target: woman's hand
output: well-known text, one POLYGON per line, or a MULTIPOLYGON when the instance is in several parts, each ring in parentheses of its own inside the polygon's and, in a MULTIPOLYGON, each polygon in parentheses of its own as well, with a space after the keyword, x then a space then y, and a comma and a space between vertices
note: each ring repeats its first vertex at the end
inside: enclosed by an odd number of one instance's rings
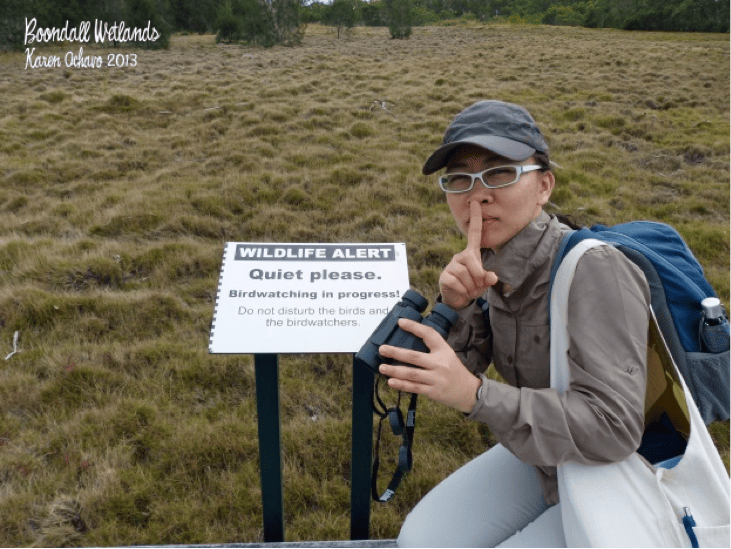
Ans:
POLYGON ((467 237, 468 242, 465 250, 454 256, 441 275, 439 281, 442 302, 456 310, 462 309, 475 299, 479 297, 491 286, 497 283, 498 277, 494 272, 486 271, 483 267, 480 248, 483 222, 481 208, 479 202, 473 201, 470 205, 470 221, 467 237))
POLYGON ((411 364, 418 367, 382 364, 378 370, 383 374, 390 377, 387 384, 394 389, 424 395, 436 401, 466 413, 470 412, 476 403, 476 391, 482 383, 481 379, 469 372, 445 340, 432 328, 407 319, 399 319, 399 326, 404 330, 422 339, 430 352, 427 353, 385 345, 379 347, 379 353, 383 356, 402 363, 411 364))

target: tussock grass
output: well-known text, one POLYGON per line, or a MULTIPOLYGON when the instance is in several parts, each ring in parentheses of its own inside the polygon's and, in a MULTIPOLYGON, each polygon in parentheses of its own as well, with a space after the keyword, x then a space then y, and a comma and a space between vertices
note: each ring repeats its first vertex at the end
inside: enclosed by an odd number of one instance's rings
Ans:
MULTIPOLYGON (((138 67, 111 70, 25 69, 22 55, 0 53, 0 350, 11 351, 14 331, 20 332, 19 352, 0 365, 0 546, 28 546, 254 542, 262 539, 253 360, 245 356, 208 356, 207 344, 224 241, 363 242, 406 241, 412 286, 433 300, 440 270, 465 244, 434 181, 420 174, 422 162, 438 143, 449 119, 476 99, 495 98, 526 104, 546 132, 558 170, 551 211, 566 213, 585 224, 650 219, 672 223, 685 237, 729 308, 729 43, 726 35, 644 33, 552 27, 471 24, 417 28, 409 41, 390 41, 386 29, 357 29, 340 41, 325 28, 310 24, 303 47, 262 49, 216 44, 212 36, 174 36, 169 52, 138 51, 138 67)), ((280 367, 287 537, 293 540, 348 538, 351 365, 348 356, 283 356, 280 367)), ((372 537, 394 538, 405 515, 433 485, 495 441, 485 426, 464 422, 461 414, 421 401, 413 471, 389 506, 372 509, 372 537)), ((384 437, 382 485, 393 468, 399 440, 384 437)), ((727 421, 710 427, 728 467, 729 428, 727 421)))

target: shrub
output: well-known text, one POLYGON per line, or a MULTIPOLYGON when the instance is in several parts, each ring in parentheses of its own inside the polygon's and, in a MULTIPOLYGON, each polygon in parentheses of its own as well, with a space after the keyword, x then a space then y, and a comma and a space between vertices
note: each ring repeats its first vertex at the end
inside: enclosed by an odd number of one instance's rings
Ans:
POLYGON ((341 29, 350 29, 354 27, 358 18, 358 14, 354 0, 334 0, 325 13, 324 21, 327 25, 336 27, 338 36, 340 39, 341 29))
POLYGON ((369 2, 363 2, 360 8, 361 18, 364 25, 374 27, 386 26, 384 16, 384 12, 382 0, 372 0, 369 2))
POLYGON ((572 27, 580 27, 584 21, 584 17, 569 6, 551 6, 543 16, 542 22, 547 25, 560 25, 572 27))
POLYGON ((412 0, 384 0, 387 21, 391 37, 395 39, 404 39, 410 37, 414 18, 412 0))
POLYGON ((584 18, 584 16, 576 11, 571 6, 551 6, 544 14, 542 20, 543 24, 566 26, 582 26, 584 18))
POLYGON ((229 42, 239 39, 242 34, 242 22, 240 18, 234 14, 232 4, 229 0, 219 6, 217 17, 214 25, 217 30, 216 41, 218 42, 225 41, 229 42))
POLYGON ((169 49, 169 41, 172 30, 171 26, 167 23, 167 16, 166 3, 159 0, 127 0, 127 10, 125 19, 125 23, 130 27, 146 28, 149 22, 151 28, 155 28, 161 35, 154 41, 143 41, 136 44, 145 49, 169 49))
POLYGON ((453 16, 453 12, 446 10, 438 14, 422 6, 415 6, 412 11, 413 19, 412 25, 417 26, 423 26, 436 23, 445 18, 444 14, 447 13, 453 16))
POLYGON ((217 41, 241 41, 266 47, 271 47, 277 44, 292 46, 300 44, 304 35, 305 25, 300 20, 300 5, 299 0, 225 0, 218 9, 215 27, 217 34, 217 41))

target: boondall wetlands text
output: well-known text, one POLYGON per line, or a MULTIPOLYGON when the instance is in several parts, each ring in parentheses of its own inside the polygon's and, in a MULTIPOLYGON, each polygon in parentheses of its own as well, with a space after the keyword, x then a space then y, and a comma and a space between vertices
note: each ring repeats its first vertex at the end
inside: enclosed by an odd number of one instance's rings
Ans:
MULTIPOLYGON (((137 67, 137 54, 133 53, 129 54, 114 53, 106 55, 106 64, 103 56, 97 55, 84 55, 83 47, 79 47, 78 52, 68 51, 63 57, 56 55, 43 56, 35 54, 35 48, 26 48, 26 69, 71 67, 76 68, 99 68, 103 66, 112 67, 137 67)), ((75 27, 69 28, 68 20, 63 27, 39 27, 35 18, 30 19, 26 18, 24 44, 56 42, 68 42, 89 43, 91 39, 90 31, 92 26, 90 21, 82 21, 75 27)), ((115 43, 134 42, 155 42, 160 36, 159 31, 148 22, 147 27, 127 27, 123 21, 110 24, 100 20, 94 20, 94 43, 100 43, 111 42, 115 43)))
MULTIPOLYGON (((40 43, 57 42, 69 42, 90 43, 91 21, 81 21, 77 27, 69 28, 68 20, 63 27, 38 28, 36 18, 29 19, 25 18, 25 35, 24 46, 36 42, 40 43)), ((127 27, 124 21, 110 24, 100 20, 94 20, 94 43, 115 42, 155 42, 160 36, 159 31, 148 22, 147 27, 143 28, 135 27, 127 27)))

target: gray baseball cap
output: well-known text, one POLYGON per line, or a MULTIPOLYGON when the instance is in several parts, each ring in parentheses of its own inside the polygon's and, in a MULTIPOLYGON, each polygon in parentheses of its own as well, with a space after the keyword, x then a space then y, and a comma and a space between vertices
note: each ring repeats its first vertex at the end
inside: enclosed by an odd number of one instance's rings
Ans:
POLYGON ((518 105, 494 100, 484 100, 471 105, 456 116, 445 132, 442 145, 428 158, 422 169, 423 175, 428 175, 437 171, 445 166, 453 149, 462 144, 469 144, 478 146, 514 161, 523 161, 537 153, 548 156, 548 146, 535 121, 526 109, 518 105))

